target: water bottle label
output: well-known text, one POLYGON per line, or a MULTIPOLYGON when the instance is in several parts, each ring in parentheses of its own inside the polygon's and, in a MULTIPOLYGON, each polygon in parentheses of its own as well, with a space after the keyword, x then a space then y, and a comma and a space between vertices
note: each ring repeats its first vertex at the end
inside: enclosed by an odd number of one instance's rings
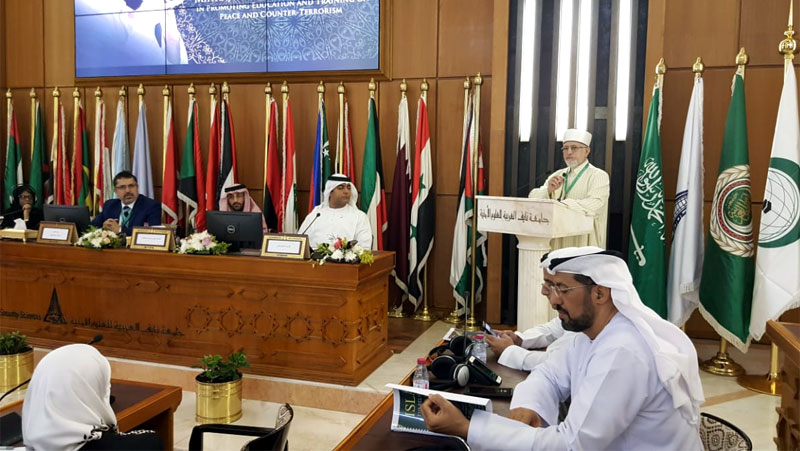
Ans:
POLYGON ((417 379, 419 380, 414 380, 413 385, 415 388, 428 389, 429 389, 429 381, 422 379, 417 379))

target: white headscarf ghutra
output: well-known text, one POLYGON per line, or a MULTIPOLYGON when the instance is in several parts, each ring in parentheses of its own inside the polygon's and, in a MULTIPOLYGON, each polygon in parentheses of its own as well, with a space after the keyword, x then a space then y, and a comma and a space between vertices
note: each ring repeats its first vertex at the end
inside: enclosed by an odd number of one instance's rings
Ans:
POLYGON ((117 421, 110 404, 111 370, 108 361, 92 345, 74 344, 57 348, 42 358, 34 372, 23 404, 22 427, 25 446, 29 449, 51 451, 78 450, 85 442, 100 439, 105 431, 116 432, 117 421))
POLYGON ((349 205, 357 208, 358 191, 350 179, 350 178, 343 174, 337 173, 331 175, 326 182, 323 196, 323 200, 321 203, 321 208, 330 208, 329 201, 331 193, 340 185, 346 183, 350 185, 351 193, 350 199, 348 203, 349 205))
POLYGON ((633 284, 631 275, 624 260, 608 251, 597 247, 588 246, 564 248, 551 252, 545 256, 540 266, 551 274, 560 273, 580 274, 591 278, 596 284, 610 289, 613 303, 619 313, 631 321, 652 351, 659 379, 673 398, 673 405, 690 424, 695 425, 699 424, 699 407, 705 401, 700 379, 696 351, 692 343, 683 331, 673 324, 663 319, 651 309, 643 304, 633 284))

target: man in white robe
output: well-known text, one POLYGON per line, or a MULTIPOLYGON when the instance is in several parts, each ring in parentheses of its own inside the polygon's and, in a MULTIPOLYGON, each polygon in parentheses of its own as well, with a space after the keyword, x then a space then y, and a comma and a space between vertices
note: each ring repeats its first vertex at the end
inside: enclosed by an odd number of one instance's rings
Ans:
POLYGON ((486 334, 486 341, 495 354, 499 355, 498 363, 510 368, 529 371, 545 361, 550 354, 563 347, 572 333, 564 331, 559 318, 555 318, 547 323, 538 325, 522 332, 506 330, 497 330, 497 338, 486 334), (546 351, 535 350, 547 347, 546 351))
POLYGON ((699 406, 704 401, 695 350, 687 335, 643 304, 634 287, 626 263, 612 252, 593 247, 563 249, 552 252, 544 259, 545 279, 542 290, 558 313, 564 328, 578 333, 572 336, 565 352, 556 352, 534 370, 527 380, 517 386, 511 404, 509 418, 476 410, 469 421, 452 403, 437 395, 431 395, 421 409, 429 430, 463 437, 473 449, 530 449, 535 450, 598 449, 702 450, 699 434, 699 406), (564 422, 557 423, 558 403, 563 401, 571 396, 571 404, 564 422))
POLYGON ((339 238, 345 238, 350 241, 356 240, 363 249, 370 249, 372 242, 372 233, 368 217, 357 206, 358 193, 348 177, 343 174, 332 174, 326 184, 322 203, 314 208, 305 218, 299 229, 299 233, 308 235, 311 249, 316 249, 319 244, 325 242, 332 244, 339 238))
POLYGON ((586 131, 568 128, 563 138, 562 154, 568 168, 558 170, 549 176, 542 187, 533 189, 529 194, 529 198, 559 200, 572 209, 580 211, 594 219, 593 232, 589 234, 552 239, 550 245, 552 250, 576 246, 591 246, 606 247, 606 235, 608 204, 610 185, 608 174, 603 170, 592 165, 587 159, 591 150, 590 146, 592 135, 586 131))

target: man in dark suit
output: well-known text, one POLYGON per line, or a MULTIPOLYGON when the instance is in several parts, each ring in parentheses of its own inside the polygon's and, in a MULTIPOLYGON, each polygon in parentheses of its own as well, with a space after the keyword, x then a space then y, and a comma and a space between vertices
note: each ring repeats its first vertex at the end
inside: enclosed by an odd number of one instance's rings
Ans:
POLYGON ((107 228, 117 233, 121 231, 127 235, 131 235, 133 226, 153 226, 161 224, 161 203, 139 194, 138 189, 138 183, 136 178, 130 171, 121 171, 113 179, 117 199, 111 199, 105 202, 101 213, 92 220, 92 226, 107 228))

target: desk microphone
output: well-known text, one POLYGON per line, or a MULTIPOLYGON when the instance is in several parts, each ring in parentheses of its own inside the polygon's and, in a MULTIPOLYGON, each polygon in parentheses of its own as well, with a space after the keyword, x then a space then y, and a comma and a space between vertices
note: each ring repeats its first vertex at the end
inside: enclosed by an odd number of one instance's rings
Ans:
POLYGON ((314 223, 320 216, 322 214, 319 212, 317 212, 316 215, 309 225, 301 232, 300 231, 300 235, 303 235, 314 223))
POLYGON ((565 193, 565 188, 564 184, 566 183, 566 178, 568 174, 568 171, 565 170, 561 175, 564 180, 564 181, 562 184, 561 189, 562 191, 559 197, 558 201, 562 201, 564 197, 565 193))
MULTIPOLYGON (((31 377, 20 384, 12 388, 4 393, 0 398, 0 402, 6 397, 13 392, 27 384, 31 381, 31 377)), ((103 338, 103 334, 98 334, 90 340, 86 345, 91 345, 101 341, 103 338)))

